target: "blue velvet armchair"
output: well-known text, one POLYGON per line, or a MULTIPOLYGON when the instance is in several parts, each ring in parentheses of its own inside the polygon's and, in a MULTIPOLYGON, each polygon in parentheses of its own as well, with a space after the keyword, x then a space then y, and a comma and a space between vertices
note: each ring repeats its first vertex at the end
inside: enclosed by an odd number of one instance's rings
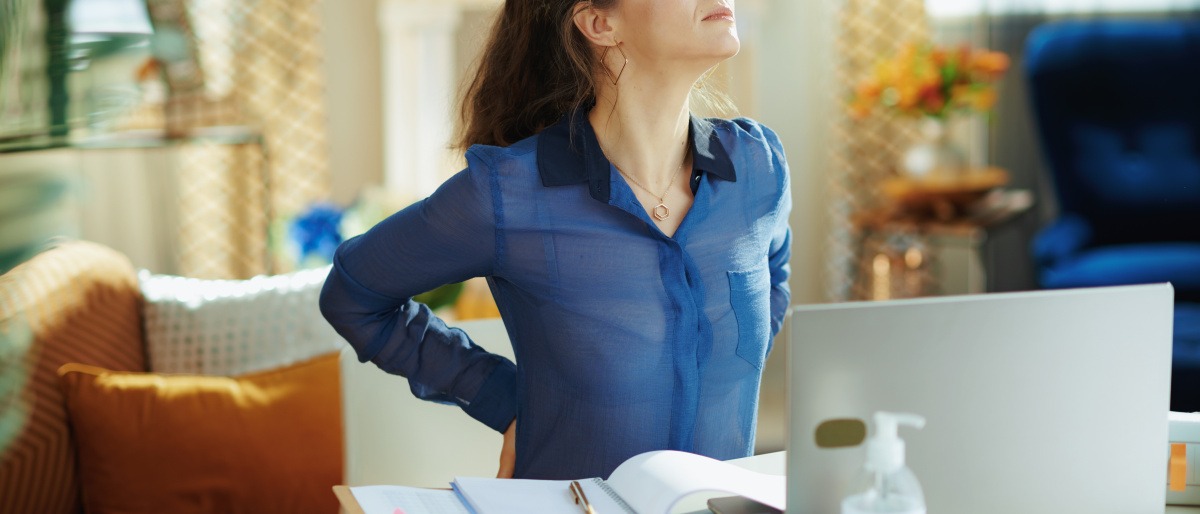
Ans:
POLYGON ((1200 23, 1189 21, 1094 21, 1049 24, 1034 30, 1027 43, 1025 61, 1036 123, 1054 180, 1061 216, 1036 236, 1033 248, 1040 284, 1048 289, 1164 282, 1172 283, 1176 292, 1172 410, 1200 411, 1200 23))

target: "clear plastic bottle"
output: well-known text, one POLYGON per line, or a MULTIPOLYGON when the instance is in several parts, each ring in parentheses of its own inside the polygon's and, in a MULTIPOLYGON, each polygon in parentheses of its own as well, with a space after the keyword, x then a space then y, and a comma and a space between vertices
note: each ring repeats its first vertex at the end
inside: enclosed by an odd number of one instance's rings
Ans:
POLYGON ((905 425, 920 429, 926 422, 921 416, 911 414, 876 412, 874 416, 876 434, 867 441, 867 459, 862 476, 850 495, 842 501, 841 514, 870 514, 879 513, 902 514, 927 514, 922 489, 915 475, 905 464, 905 442, 898 437, 898 425, 905 425))

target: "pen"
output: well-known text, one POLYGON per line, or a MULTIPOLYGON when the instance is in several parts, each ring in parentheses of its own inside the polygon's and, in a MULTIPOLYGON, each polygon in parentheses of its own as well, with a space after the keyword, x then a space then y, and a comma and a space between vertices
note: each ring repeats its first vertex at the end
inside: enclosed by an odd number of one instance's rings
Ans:
POLYGON ((572 493, 576 504, 580 504, 586 514, 597 514, 595 510, 590 503, 579 482, 577 481, 572 481, 570 487, 572 493))

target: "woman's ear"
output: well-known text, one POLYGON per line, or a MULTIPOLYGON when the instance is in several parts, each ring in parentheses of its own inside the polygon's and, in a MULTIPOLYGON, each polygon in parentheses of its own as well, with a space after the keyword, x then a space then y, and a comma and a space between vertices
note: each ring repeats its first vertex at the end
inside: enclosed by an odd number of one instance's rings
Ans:
POLYGON ((615 27, 611 22, 612 18, 607 12, 595 8, 590 1, 582 1, 575 4, 573 20, 575 25, 587 41, 599 46, 612 46, 618 43, 615 27))

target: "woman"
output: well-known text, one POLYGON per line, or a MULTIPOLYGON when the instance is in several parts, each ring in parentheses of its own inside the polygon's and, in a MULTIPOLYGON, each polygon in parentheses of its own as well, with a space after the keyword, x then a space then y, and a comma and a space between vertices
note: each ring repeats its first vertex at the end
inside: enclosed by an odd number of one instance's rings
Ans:
POLYGON ((789 301, 789 182, 782 149, 775 133, 750 120, 704 120, 689 115, 689 93, 705 72, 739 50, 731 0, 508 0, 464 102, 466 167, 432 194, 340 247, 320 300, 323 314, 355 348, 360 359, 409 378, 412 393, 423 399, 455 404, 504 436, 499 476, 527 478, 605 477, 626 458, 653 449, 679 449, 726 460, 752 454, 761 368, 789 301), (450 328, 410 297, 440 285, 484 275, 502 314, 520 366, 474 345, 464 332, 450 328))

